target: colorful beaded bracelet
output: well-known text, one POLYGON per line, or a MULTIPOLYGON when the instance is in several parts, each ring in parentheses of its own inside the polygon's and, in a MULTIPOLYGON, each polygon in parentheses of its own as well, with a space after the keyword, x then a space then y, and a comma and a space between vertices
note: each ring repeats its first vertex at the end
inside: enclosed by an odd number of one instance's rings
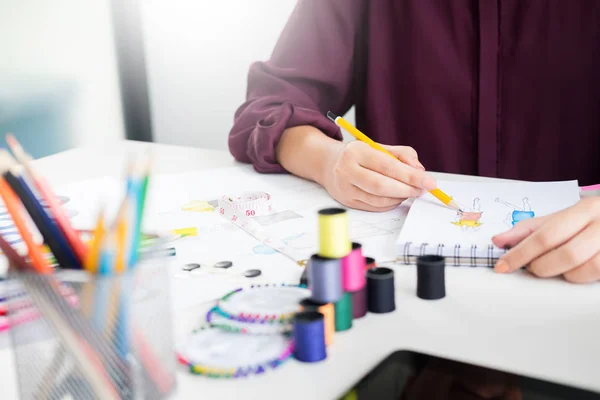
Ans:
POLYGON ((310 291, 306 290, 301 296, 298 296, 298 302, 290 306, 290 311, 280 313, 268 314, 262 314, 258 313, 228 310, 228 304, 234 296, 242 292, 253 289, 276 288, 306 289, 306 285, 300 284, 259 284, 244 288, 239 288, 230 292, 218 300, 214 312, 225 318, 239 322, 267 324, 284 323, 290 323, 297 309, 300 300, 304 297, 310 296, 310 291))
MULTIPOLYGON (((176 356, 179 363, 187 367, 190 373, 197 375, 202 375, 211 378, 219 378, 232 379, 246 377, 255 374, 261 374, 271 369, 275 369, 293 356, 294 342, 290 339, 287 346, 284 349, 281 354, 272 360, 251 365, 228 368, 224 367, 218 367, 191 362, 188 358, 180 352, 176 351, 176 356)), ((210 326, 202 326, 192 332, 192 335, 208 329, 215 329, 210 326)), ((252 336, 243 335, 247 338, 252 336)))
POLYGON ((257 323, 253 321, 241 321, 223 315, 223 313, 217 307, 213 307, 208 312, 205 319, 208 325, 230 332, 245 334, 265 335, 284 334, 289 333, 292 329, 291 323, 276 323, 272 320, 261 320, 257 323), (226 320, 221 322, 214 321, 220 317, 226 320), (243 326, 235 326, 239 324, 243 326))

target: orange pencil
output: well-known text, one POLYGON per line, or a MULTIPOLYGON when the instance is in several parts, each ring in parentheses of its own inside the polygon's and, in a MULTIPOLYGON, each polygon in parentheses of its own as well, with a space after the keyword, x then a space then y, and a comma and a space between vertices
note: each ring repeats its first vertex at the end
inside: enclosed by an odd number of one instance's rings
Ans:
POLYGON ((20 201, 12 189, 5 180, 4 178, 0 178, 0 194, 12 219, 28 249, 29 255, 36 270, 40 273, 50 273, 52 269, 49 264, 40 251, 38 244, 36 244, 32 236, 25 223, 21 217, 22 213, 22 208, 20 205, 20 201))
POLYGON ((12 134, 7 134, 6 140, 17 160, 22 163, 37 188, 48 204, 52 213, 56 220, 57 224, 76 254, 82 264, 86 261, 87 247, 70 224, 68 217, 59 203, 49 184, 34 170, 30 162, 32 158, 25 152, 20 144, 12 134))

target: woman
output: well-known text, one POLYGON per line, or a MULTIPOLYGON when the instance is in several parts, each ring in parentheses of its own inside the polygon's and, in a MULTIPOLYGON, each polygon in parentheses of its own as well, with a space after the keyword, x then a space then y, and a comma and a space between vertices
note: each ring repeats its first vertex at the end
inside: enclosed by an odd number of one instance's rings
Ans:
MULTIPOLYGON (((238 161, 252 163, 259 173, 288 172, 320 183, 335 199, 345 206, 370 211, 384 211, 437 186, 424 167, 434 171, 537 181, 578 179, 583 186, 600 181, 600 168, 595 160, 600 144, 600 1, 455 0, 451 2, 434 0, 300 0, 296 6, 268 62, 254 62, 249 71, 247 101, 237 110, 229 141, 230 151, 238 161), (341 116, 354 105, 358 128, 392 152, 400 163, 360 142, 343 143, 340 131, 325 115, 328 110, 341 116)), ((554 215, 523 221, 506 233, 494 238, 495 245, 515 247, 498 262, 497 272, 510 272, 526 264, 536 276, 564 275, 569 281, 584 282, 600 280, 599 203, 595 197, 554 215)))

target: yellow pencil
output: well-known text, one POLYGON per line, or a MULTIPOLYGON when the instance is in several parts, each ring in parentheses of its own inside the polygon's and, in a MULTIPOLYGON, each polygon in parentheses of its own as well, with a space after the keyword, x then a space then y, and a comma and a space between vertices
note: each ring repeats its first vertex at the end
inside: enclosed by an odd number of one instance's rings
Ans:
MULTIPOLYGON (((398 159, 383 147, 371 139, 347 121, 331 112, 327 111, 327 117, 339 126, 345 130, 358 140, 359 140, 367 144, 373 148, 387 154, 393 158, 398 159)), ((431 190, 428 192, 446 205, 457 210, 457 211, 462 212, 458 204, 448 195, 438 188, 431 190)))
POLYGON ((85 262, 84 264, 85 268, 89 273, 94 274, 98 271, 99 260, 100 258, 100 253, 104 239, 105 233, 104 221, 104 217, 103 213, 100 213, 97 223, 85 262))
POLYGON ((117 217, 116 226, 117 243, 116 262, 116 272, 120 273, 124 272, 128 259, 127 254, 127 243, 128 221, 129 205, 129 200, 130 199, 126 198, 122 205, 117 217))

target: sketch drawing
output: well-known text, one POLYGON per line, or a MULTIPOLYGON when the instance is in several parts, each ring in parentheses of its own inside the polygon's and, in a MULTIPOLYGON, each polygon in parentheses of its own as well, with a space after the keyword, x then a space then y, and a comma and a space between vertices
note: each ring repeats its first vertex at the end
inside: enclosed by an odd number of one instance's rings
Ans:
POLYGON ((503 204, 513 209, 513 211, 507 215, 504 221, 508 226, 513 226, 520 221, 530 219, 535 217, 535 213, 531 210, 531 206, 527 197, 522 198, 522 207, 520 208, 512 204, 497 198, 494 201, 503 204))
MULTIPOLYGON (((277 253, 277 251, 269 246, 265 244, 260 244, 255 246, 252 250, 254 254, 266 255, 275 254, 277 253)), ((285 238, 282 241, 287 245, 305 235, 305 233, 301 233, 296 235, 285 238)))
POLYGON ((181 206, 181 210, 183 211, 196 212, 213 212, 215 207, 213 205, 206 201, 200 200, 194 200, 192 201, 187 203, 181 206))
MULTIPOLYGON (((15 225, 11 216, 4 204, 0 204, 0 235, 11 245, 15 245, 23 243, 21 236, 15 225)), ((66 207, 62 210, 65 212, 66 216, 70 219, 78 215, 79 211, 66 207)), ((70 198, 66 196, 57 196, 58 204, 62 206, 70 202, 70 198)), ((38 199, 43 208, 47 211, 49 210, 49 206, 44 199, 38 199)), ((52 214, 50 218, 54 219, 52 214)))
POLYGON ((473 205, 470 211, 457 212, 455 221, 450 222, 455 225, 460 226, 463 231, 470 230, 477 231, 482 224, 480 221, 483 213, 481 210, 480 198, 476 197, 473 201, 473 205))

